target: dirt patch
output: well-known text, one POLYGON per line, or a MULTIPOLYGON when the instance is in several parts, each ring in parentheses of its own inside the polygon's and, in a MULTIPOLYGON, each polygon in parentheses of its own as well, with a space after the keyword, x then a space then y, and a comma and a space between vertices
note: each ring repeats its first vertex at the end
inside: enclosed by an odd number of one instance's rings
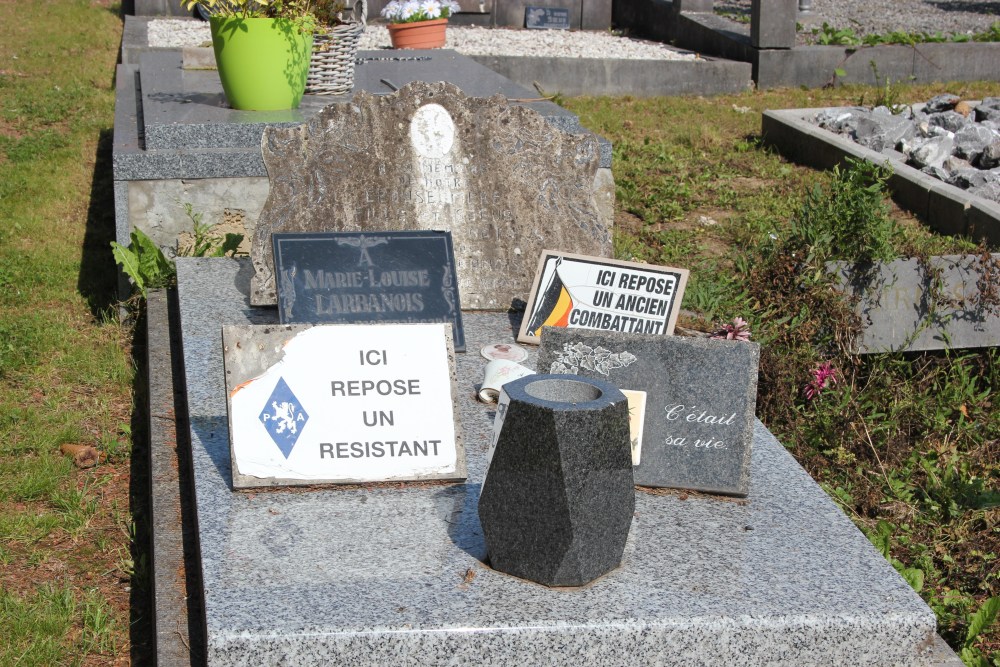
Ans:
POLYGON ((642 233, 644 226, 643 220, 638 216, 629 212, 616 209, 614 219, 614 227, 622 231, 631 235, 637 236, 642 233))

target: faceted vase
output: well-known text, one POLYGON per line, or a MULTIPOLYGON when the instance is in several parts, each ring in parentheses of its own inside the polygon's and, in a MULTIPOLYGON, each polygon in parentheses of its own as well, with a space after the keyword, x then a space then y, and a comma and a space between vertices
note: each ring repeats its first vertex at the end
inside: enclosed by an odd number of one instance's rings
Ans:
POLYGON ((619 566, 635 508, 627 398, 609 382, 569 375, 532 375, 504 384, 498 408, 499 429, 478 507, 491 567, 497 570, 549 586, 581 586, 619 566))
POLYGON ((437 19, 407 23, 389 24, 388 27, 393 49, 423 49, 440 48, 445 45, 446 37, 446 29, 448 22, 447 18, 437 19))

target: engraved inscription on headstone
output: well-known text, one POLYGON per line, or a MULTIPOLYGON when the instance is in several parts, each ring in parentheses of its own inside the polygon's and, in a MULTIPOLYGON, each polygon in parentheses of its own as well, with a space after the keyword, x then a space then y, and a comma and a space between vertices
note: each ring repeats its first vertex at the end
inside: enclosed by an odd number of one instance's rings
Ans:
POLYGON ((756 394, 759 347, 756 343, 568 329, 546 327, 543 331, 537 369, 543 373, 567 373, 608 380, 623 390, 646 391, 645 419, 634 483, 645 486, 670 487, 741 496, 749 493, 749 469, 756 394))
POLYGON ((525 27, 529 29, 570 29, 570 11, 568 8, 546 7, 529 7, 525 7, 525 27))
POLYGON ((464 479, 466 467, 457 412, 455 366, 448 324, 223 326, 223 338, 234 488, 278 485, 363 482, 393 480, 464 479))
POLYGON ((266 129, 261 143, 270 179, 270 192, 254 233, 251 255, 255 271, 250 298, 253 305, 276 304, 271 235, 280 232, 442 230, 452 232, 462 307, 469 309, 500 309, 529 293, 536 259, 545 246, 597 256, 611 255, 612 191, 600 165, 599 140, 591 134, 571 134, 549 124, 539 113, 526 107, 510 104, 502 97, 468 98, 453 84, 415 82, 390 95, 373 95, 360 90, 350 103, 331 104, 301 126, 266 129))
POLYGON ((455 351, 465 351, 465 345, 450 234, 446 232, 410 231, 409 232, 273 234, 273 241, 278 290, 279 322, 284 323, 400 323, 451 322, 455 351))

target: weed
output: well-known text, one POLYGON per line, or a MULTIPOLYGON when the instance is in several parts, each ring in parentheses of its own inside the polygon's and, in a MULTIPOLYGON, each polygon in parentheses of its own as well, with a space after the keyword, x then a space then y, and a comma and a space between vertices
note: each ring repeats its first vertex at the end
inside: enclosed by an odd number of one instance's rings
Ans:
POLYGON ((1000 41, 1000 22, 993 23, 989 29, 971 35, 960 33, 946 34, 939 31, 934 33, 921 32, 893 31, 885 33, 870 33, 860 37, 852 28, 838 28, 824 22, 821 28, 812 28, 807 36, 814 44, 825 45, 858 46, 901 45, 915 46, 924 43, 942 43, 947 42, 960 43, 972 41, 981 42, 993 42, 1000 41))
MULTIPOLYGON (((116 262, 137 288, 141 296, 145 299, 148 289, 167 287, 176 281, 176 269, 173 261, 144 233, 137 228, 130 233, 131 243, 127 248, 116 242, 111 242, 112 251, 116 262)), ((182 254, 195 257, 221 257, 227 255, 235 255, 244 237, 240 234, 228 233, 221 239, 212 233, 212 225, 203 223, 203 213, 195 212, 191 203, 184 203, 185 211, 193 226, 194 239, 192 247, 182 254)))
POLYGON ((131 232, 131 242, 128 248, 113 241, 111 245, 115 261, 132 281, 141 296, 145 298, 148 290, 168 286, 175 280, 175 268, 172 261, 168 259, 160 248, 143 232, 137 228, 131 232))
POLYGON ((971 40, 978 42, 995 42, 1000 41, 1000 22, 994 22, 988 30, 973 34, 971 40))
POLYGON ((862 41, 851 28, 834 28, 829 23, 824 22, 820 28, 813 28, 811 32, 814 42, 820 45, 840 45, 847 46, 860 45, 862 41))
POLYGON ((192 246, 188 251, 180 254, 195 257, 222 257, 226 255, 235 255, 244 237, 240 234, 234 233, 227 233, 221 239, 213 233, 213 226, 203 222, 203 213, 194 211, 193 206, 189 203, 184 203, 185 213, 192 223, 194 236, 192 246))
POLYGON ((798 215, 793 218, 789 244, 802 246, 807 253, 803 260, 812 264, 811 269, 821 270, 826 262, 835 259, 862 264, 893 259, 896 255, 894 241, 899 232, 889 216, 889 207, 886 201, 888 180, 891 175, 891 169, 865 161, 848 158, 846 168, 833 167, 833 180, 828 189, 814 187, 804 201, 798 215))

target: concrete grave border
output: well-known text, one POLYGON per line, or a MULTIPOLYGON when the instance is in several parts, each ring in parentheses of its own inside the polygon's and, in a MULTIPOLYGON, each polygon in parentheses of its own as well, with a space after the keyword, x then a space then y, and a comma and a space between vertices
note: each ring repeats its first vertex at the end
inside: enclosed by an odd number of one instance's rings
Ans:
POLYGON ((615 3, 614 14, 615 25, 647 38, 666 42, 701 53, 751 64, 753 81, 759 89, 793 86, 819 87, 831 83, 873 83, 870 61, 875 63, 880 77, 893 81, 910 80, 920 83, 943 81, 1000 80, 1000 71, 994 65, 1000 56, 1000 43, 922 43, 914 46, 896 45, 857 46, 795 46, 794 22, 807 19, 799 15, 794 0, 753 0, 750 26, 713 14, 714 0, 633 0, 615 3), (765 23, 760 21, 765 2, 768 10, 765 23), (835 69, 844 69, 845 76, 834 77, 835 69))
POLYGON ((937 232, 948 235, 966 235, 975 240, 983 239, 994 248, 1000 246, 1000 204, 980 198, 907 165, 903 154, 893 150, 880 153, 864 147, 846 138, 817 126, 810 121, 822 108, 783 110, 764 110, 762 118, 762 135, 765 144, 778 150, 782 155, 796 163, 820 169, 829 169, 837 165, 844 165, 849 157, 892 167, 893 173, 888 183, 894 200, 901 206, 912 212, 937 232))

